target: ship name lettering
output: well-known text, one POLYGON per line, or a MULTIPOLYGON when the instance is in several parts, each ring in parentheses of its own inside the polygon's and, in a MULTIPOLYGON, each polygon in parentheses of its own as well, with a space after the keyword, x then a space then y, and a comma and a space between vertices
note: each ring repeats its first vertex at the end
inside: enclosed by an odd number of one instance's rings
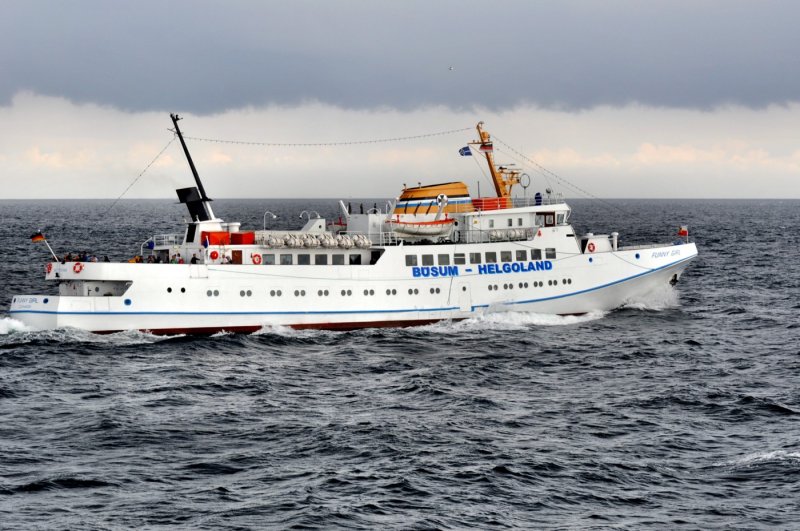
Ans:
POLYGON ((423 278, 434 277, 459 276, 459 271, 457 266, 415 266, 411 268, 413 277, 425 277, 423 278))
POLYGON ((553 269, 552 261, 546 260, 544 261, 538 261, 507 263, 500 265, 492 263, 488 264, 482 264, 478 265, 478 273, 482 275, 487 274, 497 274, 526 272, 539 271, 549 271, 553 269))

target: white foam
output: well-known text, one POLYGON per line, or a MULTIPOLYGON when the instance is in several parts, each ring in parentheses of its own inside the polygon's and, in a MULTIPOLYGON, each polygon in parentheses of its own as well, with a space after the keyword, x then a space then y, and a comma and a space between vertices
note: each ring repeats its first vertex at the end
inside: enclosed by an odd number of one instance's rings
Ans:
POLYGON ((445 321, 421 327, 419 329, 432 332, 447 333, 462 331, 489 330, 522 330, 537 326, 564 326, 593 321, 604 317, 606 312, 596 311, 576 316, 563 316, 548 314, 540 314, 528 312, 489 312, 476 317, 457 322, 445 321))
POLYGON ((12 318, 4 317, 0 319, 0 335, 4 335, 13 333, 26 332, 31 330, 22 322, 12 318))
POLYGON ((334 336, 341 333, 336 331, 316 329, 295 329, 287 326, 270 324, 268 325, 263 325, 261 329, 253 333, 252 335, 273 335, 282 337, 293 338, 314 339, 322 337, 327 337, 334 336))
POLYGON ((175 336, 157 336, 149 333, 132 330, 109 334, 97 334, 84 330, 72 328, 65 328, 45 330, 33 330, 21 322, 11 318, 1 318, 0 323, 0 335, 21 334, 17 339, 21 339, 25 342, 39 339, 49 341, 76 343, 87 343, 121 345, 147 344, 165 340, 175 336))
POLYGON ((653 311, 662 311, 668 309, 680 307, 680 303, 678 295, 678 291, 668 284, 664 284, 654 288, 645 295, 630 299, 622 306, 625 308, 653 311))
POLYGON ((778 450, 776 451, 752 453, 737 459, 725 462, 724 465, 739 467, 747 467, 756 465, 760 463, 769 462, 785 462, 789 463, 794 462, 800 463, 800 452, 789 452, 778 450))

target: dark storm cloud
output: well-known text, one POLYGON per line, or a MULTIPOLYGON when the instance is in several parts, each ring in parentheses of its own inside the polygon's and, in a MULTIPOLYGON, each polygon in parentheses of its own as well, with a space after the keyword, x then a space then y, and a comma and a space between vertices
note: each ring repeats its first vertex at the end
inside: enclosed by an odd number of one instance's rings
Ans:
POLYGON ((350 108, 388 107, 406 109, 432 104, 461 108, 478 105, 501 109, 524 103, 571 109, 636 102, 655 106, 705 108, 731 103, 754 107, 799 100, 800 88, 800 47, 796 25, 800 12, 797 3, 720 1, 716 2, 456 2, 452 1, 356 2, 210 2, 188 1, 86 2, 38 2, 27 0, 5 2, 0 23, 0 102, 6 104, 15 93, 26 91, 135 110, 175 110, 210 113, 251 105, 300 103, 315 100, 350 108))

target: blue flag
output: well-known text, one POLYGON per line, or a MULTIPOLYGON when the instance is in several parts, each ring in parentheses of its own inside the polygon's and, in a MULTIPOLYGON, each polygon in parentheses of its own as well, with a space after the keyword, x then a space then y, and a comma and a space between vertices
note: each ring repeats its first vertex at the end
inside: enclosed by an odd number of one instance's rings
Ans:
POLYGON ((462 147, 464 148, 459 149, 459 154, 462 156, 471 156, 472 154, 469 146, 462 147))

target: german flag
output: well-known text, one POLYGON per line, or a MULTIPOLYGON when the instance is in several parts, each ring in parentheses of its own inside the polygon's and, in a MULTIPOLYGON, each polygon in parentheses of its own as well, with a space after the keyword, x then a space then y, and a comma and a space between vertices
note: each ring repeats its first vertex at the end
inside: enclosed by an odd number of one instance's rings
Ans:
POLYGON ((31 235, 31 241, 34 242, 38 242, 45 241, 45 237, 41 231, 39 231, 31 235))

